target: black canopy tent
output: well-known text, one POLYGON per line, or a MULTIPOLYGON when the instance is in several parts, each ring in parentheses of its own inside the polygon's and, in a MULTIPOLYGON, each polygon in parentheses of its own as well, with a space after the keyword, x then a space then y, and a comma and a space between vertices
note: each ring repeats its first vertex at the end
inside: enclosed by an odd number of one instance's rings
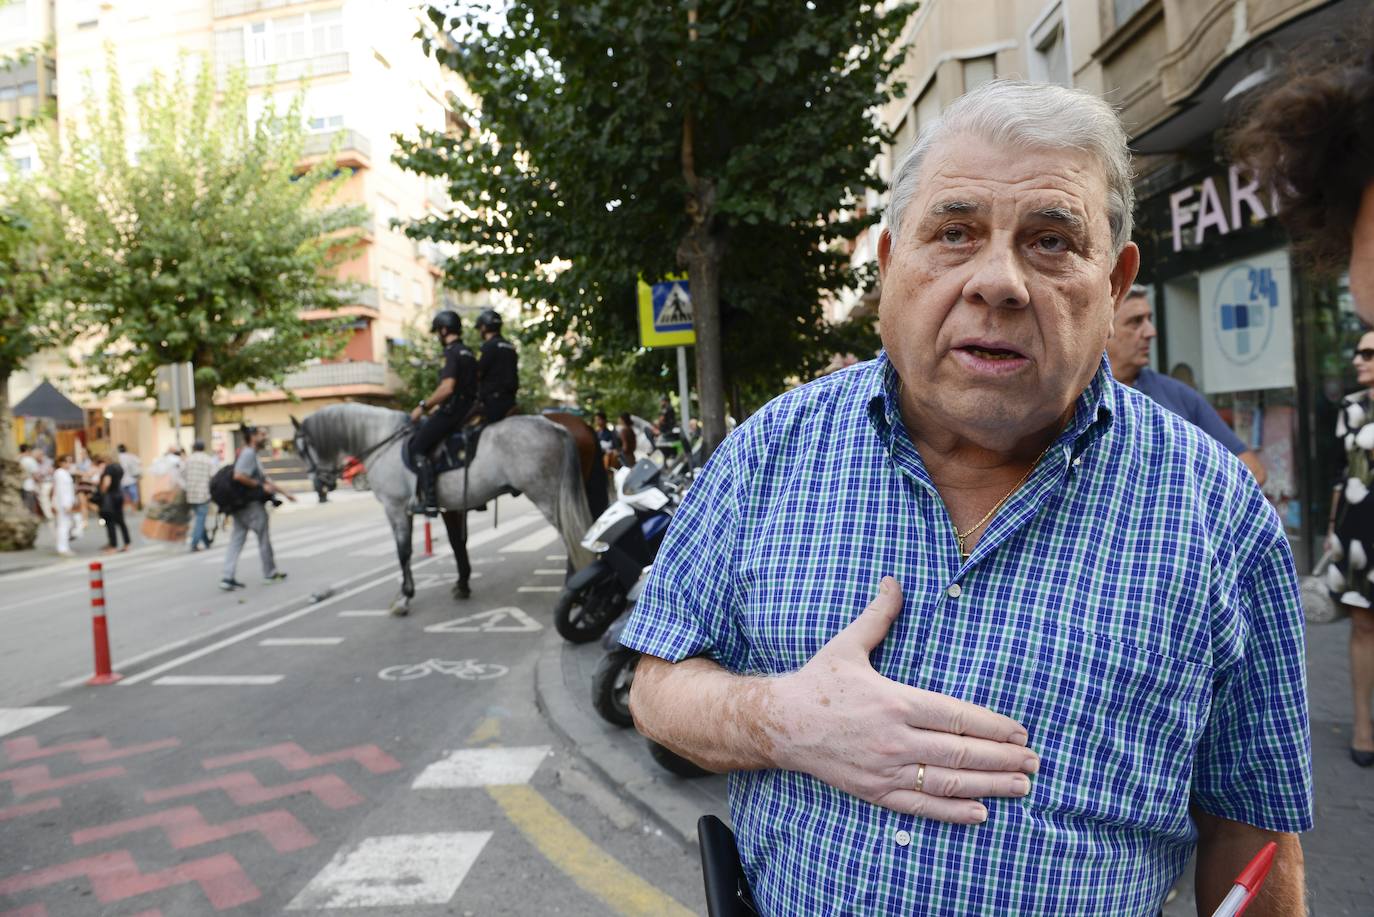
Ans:
POLYGON ((12 413, 18 417, 51 420, 58 429, 81 430, 85 425, 85 415, 82 409, 64 395, 48 381, 44 380, 31 392, 14 406, 12 413))

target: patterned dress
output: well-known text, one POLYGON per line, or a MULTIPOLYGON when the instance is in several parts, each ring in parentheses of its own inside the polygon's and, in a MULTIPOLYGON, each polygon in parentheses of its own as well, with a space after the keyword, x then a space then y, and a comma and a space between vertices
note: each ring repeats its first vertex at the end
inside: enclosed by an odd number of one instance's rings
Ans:
POLYGON ((1370 556, 1374 551, 1374 498, 1369 494, 1374 485, 1374 402, 1368 390, 1345 397, 1342 402, 1336 432, 1345 452, 1346 460, 1340 479, 1344 480, 1337 513, 1336 536, 1338 543, 1335 562, 1326 570, 1327 585, 1340 602, 1358 608, 1374 608, 1374 570, 1370 566, 1370 556))

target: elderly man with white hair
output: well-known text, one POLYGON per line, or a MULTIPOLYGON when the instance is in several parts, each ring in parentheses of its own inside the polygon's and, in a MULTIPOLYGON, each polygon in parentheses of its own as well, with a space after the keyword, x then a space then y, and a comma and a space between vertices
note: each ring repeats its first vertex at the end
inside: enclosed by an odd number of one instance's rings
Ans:
POLYGON ((1313 823, 1302 622, 1291 553, 1278 519, 1244 466, 1195 427, 1112 378, 1103 351, 1140 261, 1130 237, 1133 198, 1126 137, 1113 110, 1095 96, 1055 86, 995 81, 963 97, 923 131, 895 177, 889 227, 880 240, 882 354, 779 397, 732 434, 685 497, 622 642, 642 652, 631 703, 640 731, 706 767, 731 773, 730 804, 747 876, 761 914, 1154 915, 1195 849, 1199 912, 1210 915, 1247 861, 1270 839, 1279 842, 1277 865, 1248 915, 1302 915, 1303 865, 1297 834, 1313 823))

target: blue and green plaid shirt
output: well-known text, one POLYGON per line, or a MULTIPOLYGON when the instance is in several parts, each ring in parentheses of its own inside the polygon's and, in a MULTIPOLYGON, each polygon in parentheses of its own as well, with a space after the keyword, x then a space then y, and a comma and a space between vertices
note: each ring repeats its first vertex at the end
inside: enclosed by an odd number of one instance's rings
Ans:
POLYGON ((1197 428, 1112 379, 1105 364, 1079 399, 1074 418, 1021 490, 997 513, 966 563, 960 557, 950 520, 897 411, 895 373, 885 355, 784 394, 742 425, 717 452, 683 502, 622 642, 671 662, 701 654, 738 673, 773 674, 797 670, 870 602, 884 573, 903 585, 904 610, 871 660, 883 676, 990 708, 1022 722, 1043 762, 1029 797, 988 800, 989 821, 973 828, 926 821, 871 805, 801 773, 772 770, 731 774, 731 807, 746 869, 763 914, 1154 915, 1196 844, 1190 803, 1225 818, 1277 831, 1303 831, 1313 823, 1301 612, 1290 550, 1276 515, 1242 465, 1197 428))

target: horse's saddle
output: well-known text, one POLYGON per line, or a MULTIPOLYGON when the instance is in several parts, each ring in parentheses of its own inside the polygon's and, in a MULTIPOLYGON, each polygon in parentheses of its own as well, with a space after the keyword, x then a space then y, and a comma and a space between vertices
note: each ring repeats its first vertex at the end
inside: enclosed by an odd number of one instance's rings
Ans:
MULTIPOLYGON (((437 446, 429 456, 436 476, 448 471, 461 469, 475 458, 479 438, 486 425, 480 425, 461 429, 453 433, 437 446)), ((413 473, 417 471, 412 452, 413 437, 408 437, 402 447, 402 459, 405 467, 413 473)))

